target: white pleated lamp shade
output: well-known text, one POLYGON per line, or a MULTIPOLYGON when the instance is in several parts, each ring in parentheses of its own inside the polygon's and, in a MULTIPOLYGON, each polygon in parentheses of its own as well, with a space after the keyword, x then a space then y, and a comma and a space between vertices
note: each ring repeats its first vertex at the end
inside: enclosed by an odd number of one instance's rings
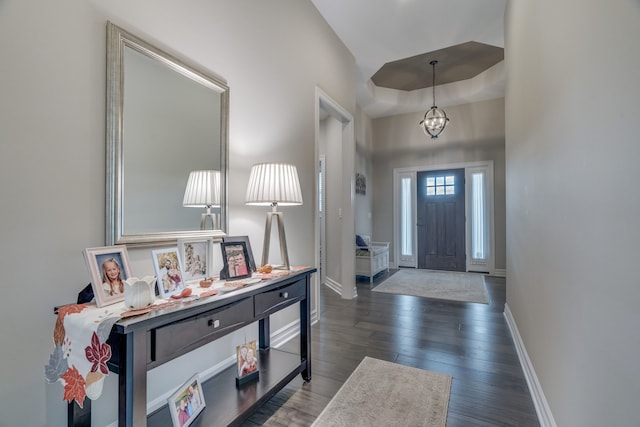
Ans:
POLYGON ((248 205, 269 206, 275 204, 279 206, 286 206, 303 205, 302 195, 296 166, 288 164, 276 163, 262 163, 253 165, 251 171, 245 199, 245 203, 248 205))
POLYGON ((220 171, 212 170, 197 170, 190 172, 184 196, 183 203, 184 207, 220 207, 220 171))

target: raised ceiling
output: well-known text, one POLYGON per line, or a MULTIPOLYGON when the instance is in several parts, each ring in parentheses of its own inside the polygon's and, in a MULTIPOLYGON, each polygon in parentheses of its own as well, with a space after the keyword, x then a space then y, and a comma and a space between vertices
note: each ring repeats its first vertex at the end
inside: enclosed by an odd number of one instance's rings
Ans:
POLYGON ((485 71, 500 62, 504 60, 504 49, 473 41, 454 46, 386 63, 370 78, 376 86, 406 91, 428 88, 432 86, 433 78, 433 69, 430 61, 438 61, 435 67, 436 85, 440 85, 470 79, 485 71))
MULTIPOLYGON (((507 0, 351 0, 338 2, 334 0, 310 0, 355 58, 357 69, 357 103, 367 115, 374 118, 424 110, 432 101, 430 64, 426 59, 422 64, 428 86, 422 89, 404 90, 375 85, 372 77, 387 64, 416 58, 422 55, 426 57, 436 52, 445 53, 471 42, 476 46, 483 45, 503 51, 504 45, 504 13, 507 0)), ((442 107, 497 98, 504 96, 504 62, 500 61, 471 78, 460 80, 456 77, 446 77, 451 72, 457 75, 459 67, 482 68, 487 65, 477 64, 475 59, 463 52, 456 53, 463 56, 454 61, 458 65, 447 65, 449 59, 437 58, 440 62, 436 67, 438 105, 442 107), (452 82, 442 83, 446 79, 452 82)), ((410 64, 405 64, 392 76, 386 76, 385 80, 391 81, 390 85, 399 86, 399 81, 409 80, 408 71, 410 64)), ((419 75, 421 71, 412 71, 415 76, 419 75)))

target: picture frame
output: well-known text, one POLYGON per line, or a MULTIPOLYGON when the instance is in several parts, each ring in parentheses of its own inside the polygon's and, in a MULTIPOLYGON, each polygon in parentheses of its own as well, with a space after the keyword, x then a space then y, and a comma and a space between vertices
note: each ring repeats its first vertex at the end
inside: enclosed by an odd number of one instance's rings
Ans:
POLYGON ((259 376, 259 366, 258 349, 256 340, 254 340, 240 345, 236 347, 237 369, 236 383, 238 386, 247 382, 257 379, 259 376))
POLYGON ((220 243, 224 267, 222 268, 226 280, 233 280, 251 277, 252 273, 248 263, 249 255, 248 255, 246 243, 242 241, 234 242, 222 241, 220 243))
POLYGON ((110 246, 90 248, 86 248, 83 252, 85 260, 91 279, 91 284, 97 307, 101 307, 117 303, 124 300, 124 282, 131 276, 130 263, 126 246, 122 245, 110 246))
POLYGON ((168 406, 171 413, 172 422, 174 427, 188 427, 204 409, 206 405, 201 383, 198 374, 196 374, 177 389, 168 399, 168 406))
POLYGON ((355 182, 355 190, 356 194, 365 195, 366 195, 366 177, 365 175, 360 173, 356 173, 355 182))
POLYGON ((176 293, 180 293, 185 286, 184 273, 178 247, 175 247, 152 250, 153 263, 157 278, 157 286, 159 295, 163 298, 167 298, 176 293))
POLYGON ((253 272, 257 271, 257 267, 254 259, 253 254, 250 243, 249 236, 225 236, 221 239, 225 242, 244 242, 246 246, 248 257, 248 261, 250 269, 253 272))
POLYGON ((179 239, 178 242, 179 253, 183 261, 184 275, 185 282, 194 282, 206 279, 212 275, 211 267, 212 263, 213 238, 202 238, 200 239, 179 239))

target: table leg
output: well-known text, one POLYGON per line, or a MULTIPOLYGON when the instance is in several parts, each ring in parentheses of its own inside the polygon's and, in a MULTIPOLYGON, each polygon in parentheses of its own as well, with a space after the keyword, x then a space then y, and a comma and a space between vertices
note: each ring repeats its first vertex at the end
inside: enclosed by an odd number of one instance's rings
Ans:
POLYGON ((311 285, 310 275, 306 275, 306 298, 300 302, 300 348, 301 360, 306 360, 306 368, 300 373, 305 381, 311 381, 311 302, 310 295, 311 297, 310 283, 311 285))
POLYGON ((270 347, 270 318, 266 316, 266 318, 259 320, 259 346, 260 350, 268 350, 270 347))
POLYGON ((146 334, 144 330, 139 330, 125 335, 121 341, 120 350, 120 359, 121 363, 119 375, 119 388, 118 423, 119 427, 141 427, 146 426, 146 383, 147 379, 146 364, 147 353, 146 346, 146 334))
POLYGON ((69 403, 67 409, 67 423, 68 427, 91 427, 91 400, 85 397, 82 408, 77 404, 75 400, 69 403))

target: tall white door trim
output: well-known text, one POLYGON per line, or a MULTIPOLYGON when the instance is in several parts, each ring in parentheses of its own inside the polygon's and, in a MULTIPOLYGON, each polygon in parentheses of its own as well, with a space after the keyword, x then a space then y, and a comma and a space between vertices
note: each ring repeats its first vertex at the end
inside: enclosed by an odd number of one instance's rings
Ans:
MULTIPOLYGON (((340 252, 341 265, 339 271, 339 277, 327 277, 340 285, 342 299, 351 299, 357 297, 357 291, 355 281, 355 247, 354 243, 355 235, 355 130, 353 116, 320 88, 316 86, 315 95, 315 159, 316 171, 315 176, 317 181, 318 174, 320 135, 320 122, 323 114, 327 114, 338 120, 342 125, 342 164, 341 189, 327 189, 327 197, 331 197, 330 191, 339 191, 340 203, 339 212, 325 212, 325 216, 338 215, 340 222, 340 236, 327 236, 327 240, 331 238, 340 240, 340 252)), ((318 209, 315 209, 315 256, 316 266, 320 261, 319 244, 320 234, 320 219, 318 215, 318 209)), ((319 188, 316 181, 314 188, 319 188)), ((318 200, 317 193, 314 200, 318 200)))

